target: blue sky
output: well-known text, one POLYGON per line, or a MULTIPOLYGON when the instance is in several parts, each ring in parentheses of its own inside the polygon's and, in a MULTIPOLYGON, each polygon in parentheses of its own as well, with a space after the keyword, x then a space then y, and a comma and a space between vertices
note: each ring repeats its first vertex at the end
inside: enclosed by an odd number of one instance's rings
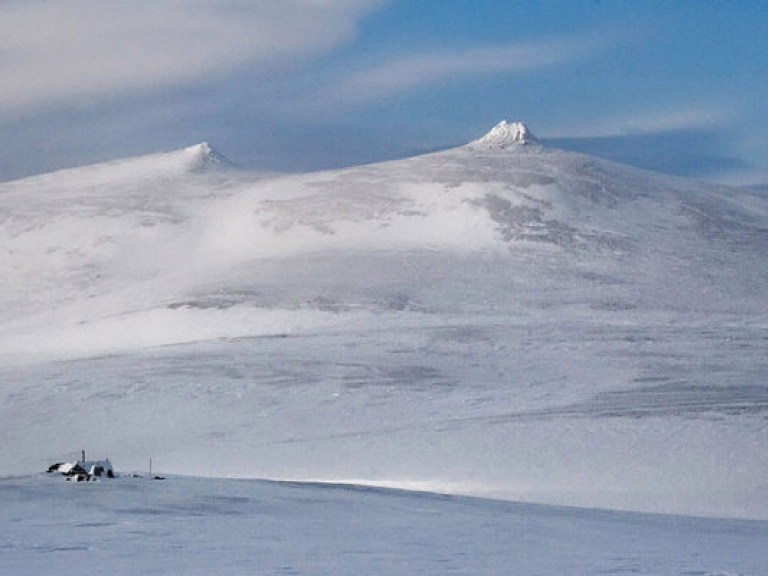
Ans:
POLYGON ((0 180, 130 155, 167 150, 207 140, 243 167, 273 170, 310 170, 394 158, 460 144, 479 136, 502 118, 525 121, 539 137, 556 146, 593 153, 661 171, 736 184, 768 182, 768 2, 744 0, 439 0, 181 0, 161 2, 154 0, 2 0, 0 12, 0 180))

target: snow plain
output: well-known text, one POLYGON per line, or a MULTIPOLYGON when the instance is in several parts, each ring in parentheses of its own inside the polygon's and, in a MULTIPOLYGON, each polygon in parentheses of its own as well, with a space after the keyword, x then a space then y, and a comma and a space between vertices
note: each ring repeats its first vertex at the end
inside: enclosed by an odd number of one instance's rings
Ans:
MULTIPOLYGON (((616 549, 635 550, 628 543, 639 534, 636 572, 654 574, 760 574, 768 515, 768 385, 768 199, 758 193, 661 175, 530 143, 508 146, 493 142, 393 162, 306 175, 273 176, 234 171, 207 145, 0 184, 0 475, 25 477, 4 481, 3 531, 40 512, 32 495, 44 493, 67 510, 74 488, 29 476, 86 448, 92 457, 109 457, 119 470, 143 470, 150 455, 165 472, 193 476, 313 481, 402 488, 567 506, 751 519, 757 522, 700 520, 536 507, 461 498, 238 481, 179 479, 166 500, 126 482, 94 489, 105 498, 160 498, 150 506, 163 509, 182 499, 180 517, 141 515, 169 537, 208 493, 254 491, 246 500, 287 499, 294 489, 324 503, 317 516, 335 518, 333 531, 309 541, 320 547, 344 522, 341 500, 370 499, 361 523, 379 529, 391 519, 391 503, 402 498, 403 507, 437 506, 442 519, 419 558, 436 563, 465 538, 455 526, 468 515, 505 533, 545 517, 582 560, 547 560, 546 534, 521 561, 506 541, 476 542, 456 573, 502 573, 501 563, 531 573, 598 573, 631 569, 610 564, 589 531, 602 529, 616 549), (748 537, 708 557, 709 544, 696 550, 711 561, 654 564, 655 553, 691 542, 675 528, 681 521, 724 542, 746 525, 748 537), (606 517, 631 527, 622 533, 606 517), (563 569, 584 560, 584 571, 563 569)), ((305 567, 297 573, 359 573, 363 555, 334 569, 305 567)), ((358 551, 387 554, 361 534, 358 551)), ((224 503, 211 509, 215 522, 228 520, 224 503)), ((375 573, 404 573, 397 559, 375 573)), ((417 562, 430 574, 451 572, 417 562)), ((286 533, 300 528, 283 517, 286 533)), ((129 550, 105 545, 107 555, 129 550)), ((123 505, 100 500, 109 511, 123 505)))
POLYGON ((45 476, 0 480, 3 508, 0 514, 0 556, 4 572, 10 574, 139 574, 283 574, 326 575, 481 574, 485 575, 534 574, 542 576, 617 574, 724 576, 763 574, 768 563, 768 524, 763 522, 650 515, 554 507, 355 486, 170 477, 164 483, 132 478, 75 485, 45 476))

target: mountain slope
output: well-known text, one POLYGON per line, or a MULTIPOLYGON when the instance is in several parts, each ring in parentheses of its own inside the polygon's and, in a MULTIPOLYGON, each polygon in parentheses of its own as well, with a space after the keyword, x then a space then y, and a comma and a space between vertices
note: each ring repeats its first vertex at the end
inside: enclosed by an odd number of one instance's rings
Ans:
POLYGON ((139 467, 149 452, 160 454, 172 471, 199 474, 357 480, 561 503, 760 517, 768 511, 753 501, 764 489, 768 365, 764 354, 768 292, 768 206, 764 198, 747 191, 669 177, 539 145, 521 124, 504 124, 465 147, 409 159, 330 172, 266 178, 210 162, 217 154, 203 147, 0 184, 3 277, 0 283, 0 352, 2 356, 4 460, 31 470, 81 445, 122 453, 124 462, 139 467), (68 424, 68 437, 60 438, 59 423, 86 407, 89 415, 68 424))

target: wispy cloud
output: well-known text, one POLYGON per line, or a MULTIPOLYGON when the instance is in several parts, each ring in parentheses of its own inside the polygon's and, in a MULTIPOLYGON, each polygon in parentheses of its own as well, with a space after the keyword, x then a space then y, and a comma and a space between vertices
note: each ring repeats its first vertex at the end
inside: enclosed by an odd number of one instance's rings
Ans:
POLYGON ((653 134, 699 129, 711 129, 733 120, 737 113, 733 108, 720 105, 696 103, 687 103, 677 105, 660 107, 652 109, 641 109, 594 119, 583 118, 563 126, 555 126, 546 135, 550 138, 604 138, 622 136, 653 134))
POLYGON ((312 56, 331 49, 352 36, 358 19, 381 1, 377 0, 265 0, 257 2, 238 0, 180 0, 159 2, 155 0, 72 0, 62 1, 0 2, 0 121, 13 119, 51 105, 70 104, 132 91, 150 90, 194 81, 246 65, 258 70, 278 67, 287 60, 312 56))
POLYGON ((580 60, 610 44, 607 38, 577 38, 569 37, 544 39, 536 42, 510 44, 499 46, 456 50, 434 51, 402 57, 353 74, 344 79, 333 91, 335 95, 343 99, 360 100, 364 101, 390 97, 438 83, 463 81, 467 78, 498 74, 511 74, 524 72, 580 60))

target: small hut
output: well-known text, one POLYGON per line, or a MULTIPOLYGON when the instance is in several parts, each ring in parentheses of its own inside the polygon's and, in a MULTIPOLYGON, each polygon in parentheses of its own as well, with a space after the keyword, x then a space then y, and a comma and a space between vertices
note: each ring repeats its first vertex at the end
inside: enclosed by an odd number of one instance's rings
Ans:
POLYGON ((77 481, 88 481, 99 478, 115 478, 115 471, 108 457, 104 460, 85 460, 85 451, 82 451, 82 458, 74 462, 58 462, 50 466, 47 471, 49 473, 57 472, 64 476, 69 480, 74 479, 77 481))

